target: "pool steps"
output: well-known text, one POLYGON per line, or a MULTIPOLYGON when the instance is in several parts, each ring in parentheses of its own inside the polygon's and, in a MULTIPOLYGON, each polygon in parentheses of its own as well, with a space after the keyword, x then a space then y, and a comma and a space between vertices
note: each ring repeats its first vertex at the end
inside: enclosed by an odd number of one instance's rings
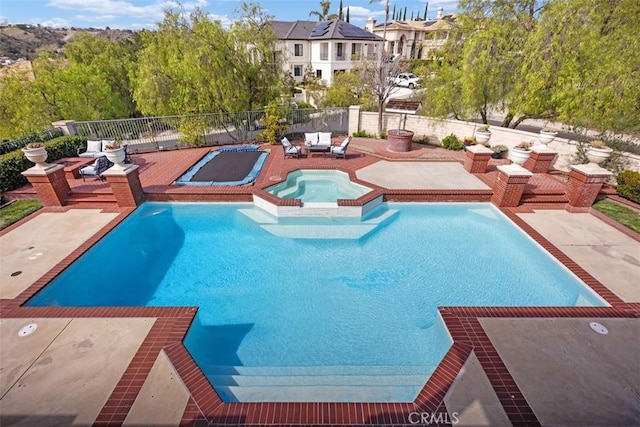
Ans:
POLYGON ((239 211, 259 224, 264 229, 270 233, 279 237, 290 238, 319 239, 359 239, 390 222, 398 215, 398 211, 393 209, 385 209, 374 212, 365 219, 358 221, 353 219, 349 222, 332 221, 328 218, 318 217, 315 222, 310 217, 305 217, 303 224, 293 218, 281 220, 260 209, 242 209, 239 211))
POLYGON ((365 402, 409 402, 414 400, 435 367, 415 366, 307 366, 283 367, 213 366, 206 369, 210 374, 206 377, 225 401, 259 402, 263 401, 280 402, 334 402, 338 401, 365 402))

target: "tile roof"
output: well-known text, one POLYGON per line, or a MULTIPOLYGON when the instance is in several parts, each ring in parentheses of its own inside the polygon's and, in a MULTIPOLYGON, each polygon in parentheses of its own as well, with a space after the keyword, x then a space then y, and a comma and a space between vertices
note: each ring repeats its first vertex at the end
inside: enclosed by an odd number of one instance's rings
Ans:
POLYGON ((274 32, 278 39, 285 40, 311 40, 334 39, 361 40, 382 41, 382 38, 361 28, 338 19, 318 22, 308 21, 272 21, 272 27, 274 32))

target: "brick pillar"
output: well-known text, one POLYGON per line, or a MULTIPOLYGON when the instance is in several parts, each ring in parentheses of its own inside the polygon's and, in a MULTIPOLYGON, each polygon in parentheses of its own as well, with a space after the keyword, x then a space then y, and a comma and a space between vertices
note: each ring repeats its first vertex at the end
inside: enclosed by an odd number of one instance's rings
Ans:
POLYGON ((118 168, 116 164, 102 174, 107 180, 110 185, 119 207, 138 207, 144 200, 144 193, 140 181, 138 167, 137 165, 129 165, 124 168, 118 168))
POLYGON ((472 145, 467 147, 466 156, 464 166, 465 170, 470 173, 485 173, 490 159, 493 152, 492 150, 482 145, 472 145))
POLYGON ((71 191, 64 172, 64 165, 55 164, 57 165, 46 165, 46 167, 35 166, 21 173, 23 174, 34 187, 39 198, 45 206, 61 206, 65 205, 71 191))
POLYGON ((533 173, 516 164, 497 166, 498 172, 496 183, 494 186, 491 202, 500 207, 513 207, 518 206, 526 185, 533 173))
POLYGON ((532 153, 523 165, 523 167, 533 173, 546 173, 550 169, 552 164, 556 157, 557 153, 543 145, 542 145, 532 147, 532 153))
POLYGON ((571 170, 569 176, 569 182, 567 188, 566 194, 569 200, 569 205, 573 207, 590 207, 594 202, 603 185, 612 175, 612 173, 594 163, 590 163, 583 165, 576 165, 570 166, 571 170))

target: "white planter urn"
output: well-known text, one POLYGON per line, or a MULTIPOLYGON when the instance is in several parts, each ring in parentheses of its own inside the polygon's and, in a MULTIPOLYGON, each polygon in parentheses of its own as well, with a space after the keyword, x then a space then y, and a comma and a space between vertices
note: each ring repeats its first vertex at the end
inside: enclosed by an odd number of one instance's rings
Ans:
POLYGON ((595 147, 591 146, 586 150, 586 155, 590 162, 591 163, 599 164, 603 162, 610 157, 613 151, 610 147, 602 146, 604 147, 595 147))
POLYGON ((488 142, 490 140, 491 136, 491 132, 487 130, 476 130, 475 135, 476 140, 478 144, 484 144, 488 142))
POLYGON ((41 146, 42 147, 30 148, 25 147, 22 150, 25 156, 31 162, 35 163, 35 167, 42 169, 46 169, 52 165, 46 163, 46 161, 48 154, 45 147, 41 146))
POLYGON ((509 159, 515 164, 522 166, 529 157, 531 153, 531 149, 525 149, 514 147, 509 150, 509 159))
POLYGON ((552 130, 546 130, 542 129, 544 130, 540 130, 538 141, 540 145, 545 145, 545 146, 552 142, 555 138, 557 134, 557 132, 552 130))
POLYGON ((109 161, 115 165, 112 168, 116 170, 121 169, 125 169, 126 167, 124 162, 126 155, 123 146, 115 149, 105 149, 103 152, 109 161))

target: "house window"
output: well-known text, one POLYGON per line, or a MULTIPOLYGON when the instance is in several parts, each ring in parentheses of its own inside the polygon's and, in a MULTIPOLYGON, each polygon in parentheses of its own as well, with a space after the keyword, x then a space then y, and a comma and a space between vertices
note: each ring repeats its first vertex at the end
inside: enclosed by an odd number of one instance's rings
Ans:
POLYGON ((321 60, 325 61, 329 59, 328 56, 328 43, 322 43, 320 47, 320 60, 321 60))
POLYGON ((294 56, 300 57, 298 56, 303 56, 303 45, 301 44, 294 44, 294 56))
POLYGON ((362 45, 357 43, 352 43, 351 54, 351 60, 359 60, 361 56, 362 52, 362 45))
POLYGON ((344 59, 343 43, 337 43, 336 48, 336 59, 339 60, 344 60, 345 58, 344 59))
POLYGON ((317 71, 316 69, 316 77, 320 79, 321 77, 322 79, 322 70, 318 69, 317 71))
POLYGON ((301 65, 295 65, 294 68, 294 76, 297 77, 301 77, 303 74, 303 66, 301 65))

